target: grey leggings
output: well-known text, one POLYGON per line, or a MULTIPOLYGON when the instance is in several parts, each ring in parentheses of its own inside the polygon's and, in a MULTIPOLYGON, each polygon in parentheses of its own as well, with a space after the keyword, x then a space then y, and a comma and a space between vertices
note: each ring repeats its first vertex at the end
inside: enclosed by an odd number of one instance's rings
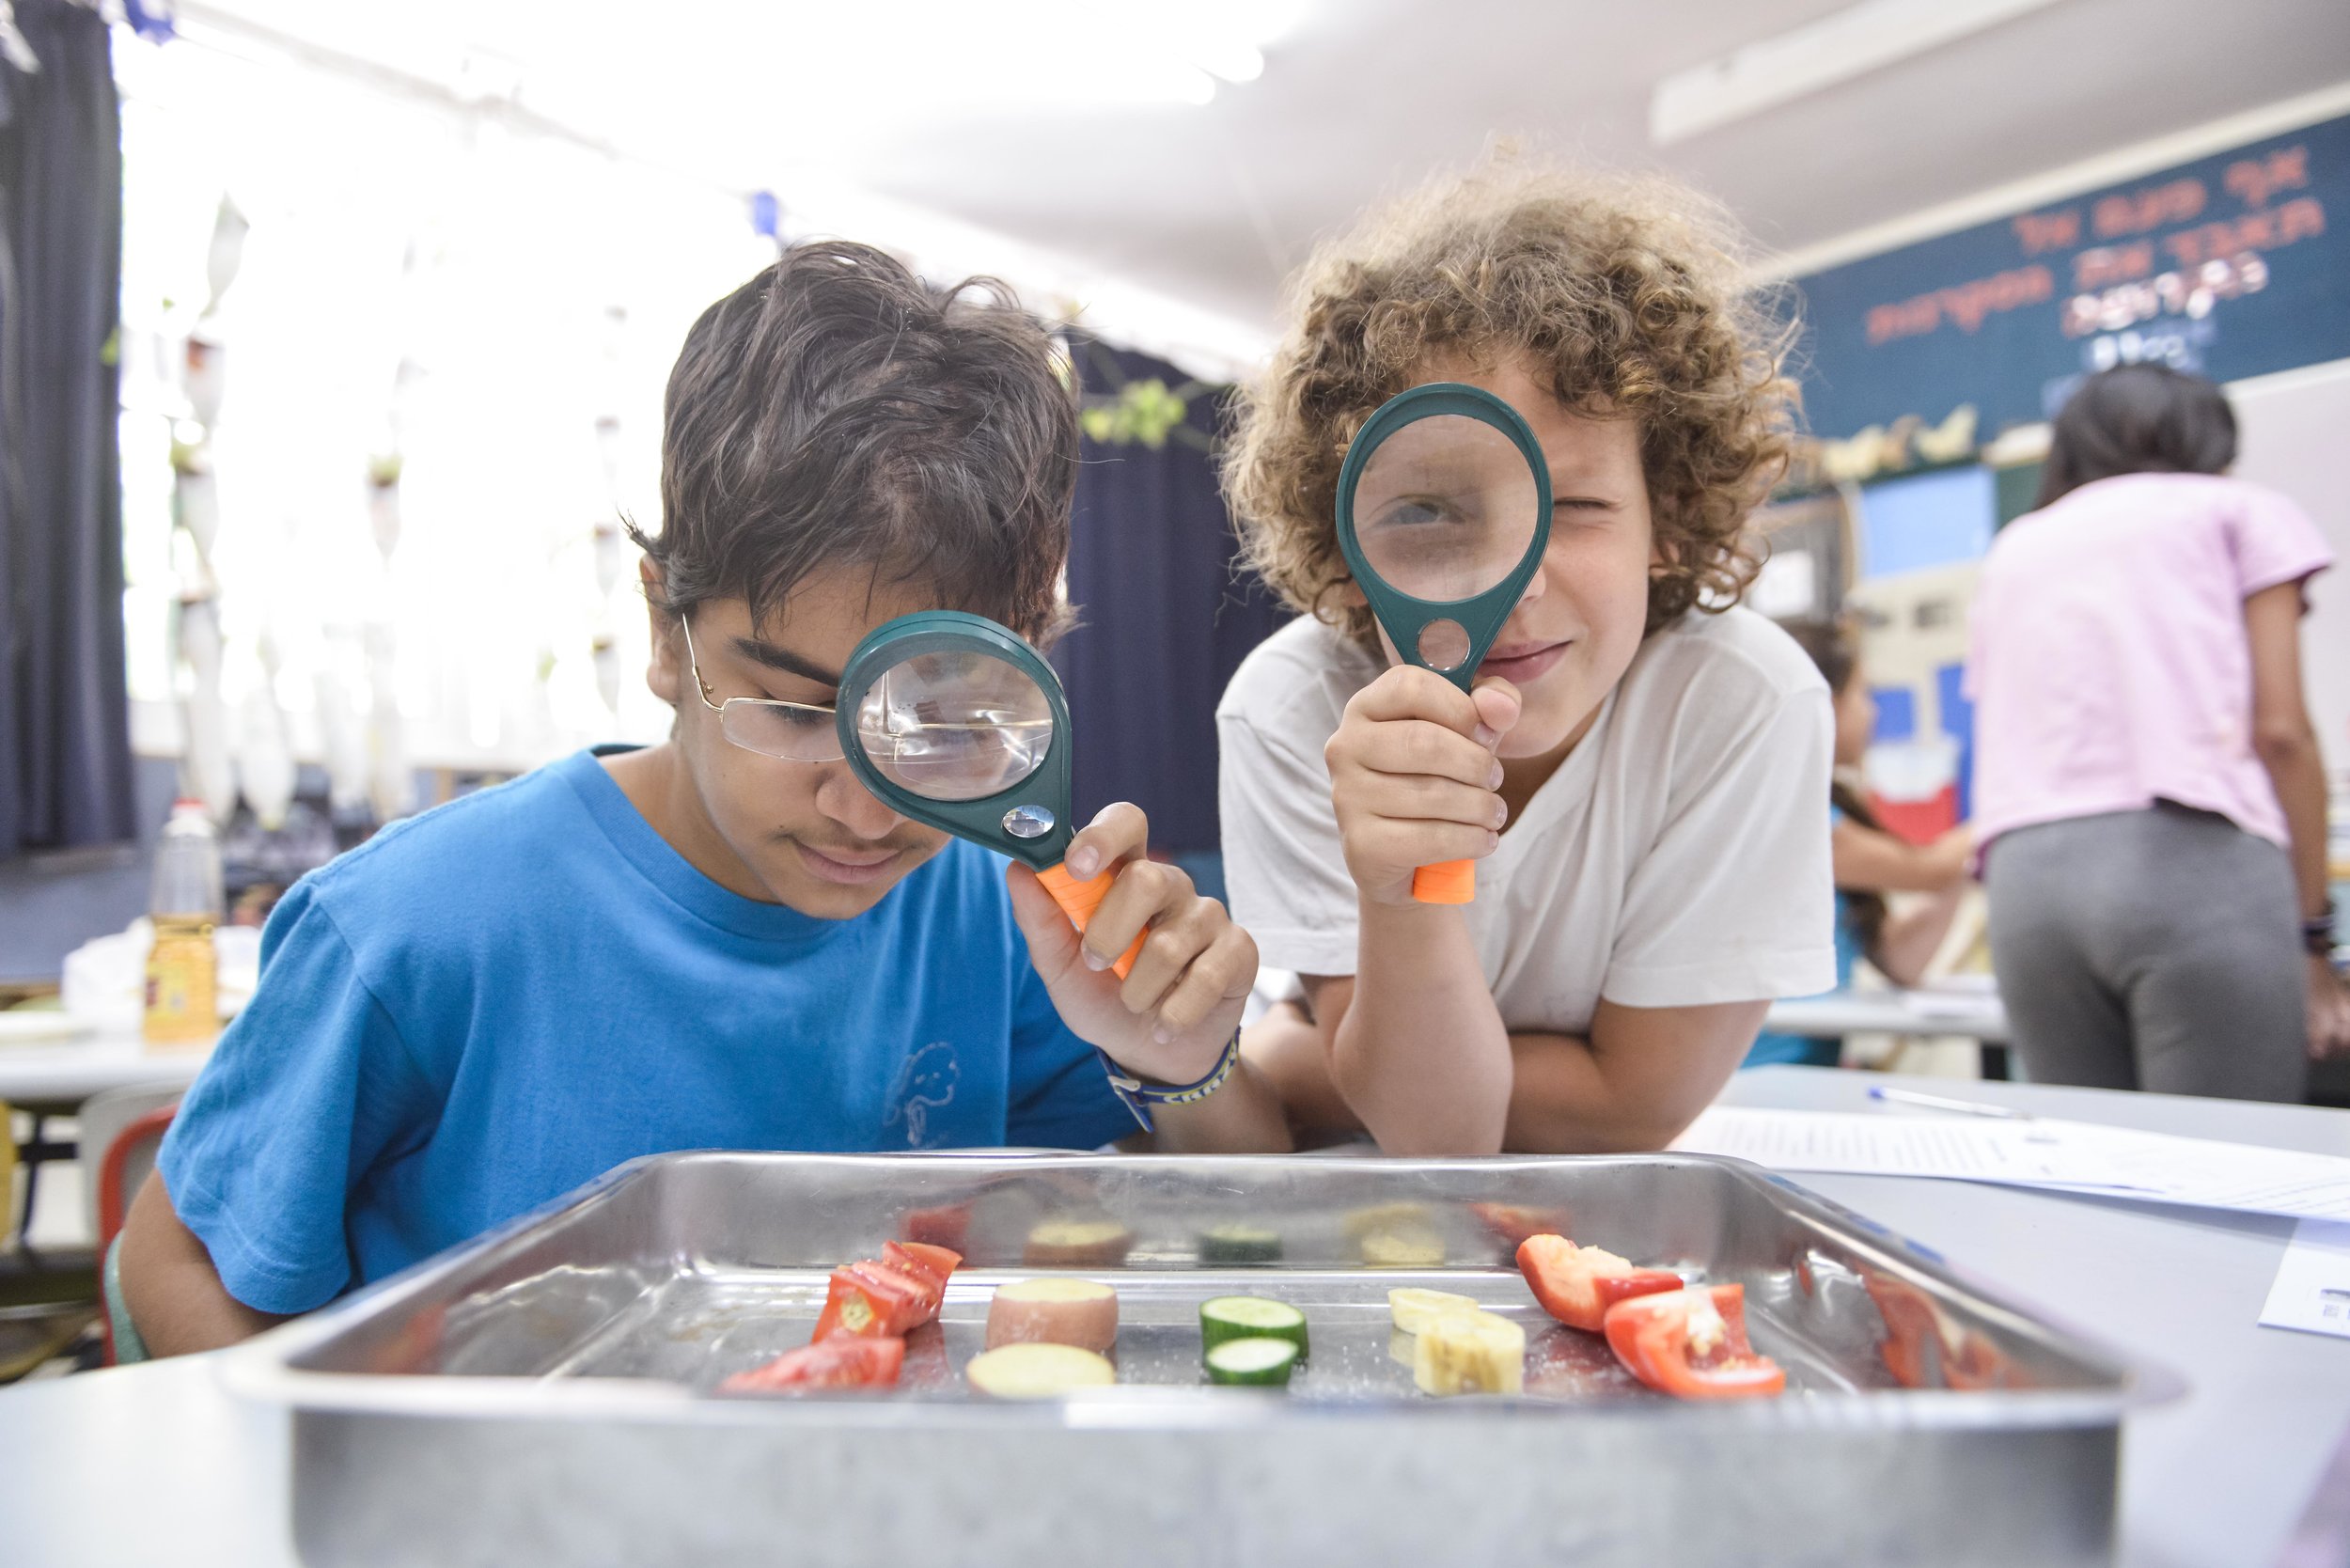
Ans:
POLYGON ((1991 846, 1985 873, 1992 956, 2017 1048, 2029 1077, 2040 1082, 2256 1100, 2300 1101, 2306 1089, 2305 964, 2297 936, 2295 884, 2286 854, 2217 815, 2163 804, 2152 808, 2062 821, 2003 833, 1991 846))

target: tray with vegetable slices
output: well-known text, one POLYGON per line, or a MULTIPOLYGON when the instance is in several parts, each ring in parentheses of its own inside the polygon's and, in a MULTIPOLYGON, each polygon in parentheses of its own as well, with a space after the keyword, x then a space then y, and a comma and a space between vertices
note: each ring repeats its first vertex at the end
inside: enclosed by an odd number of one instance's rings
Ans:
POLYGON ((2110 1560, 2121 1419, 2177 1382, 1972 1282, 1934 1255, 1789 1183, 1735 1161, 1679 1155, 1418 1161, 1346 1156, 1164 1158, 996 1153, 892 1156, 685 1153, 638 1160, 542 1211, 229 1353, 231 1387, 293 1413, 295 1536, 306 1562, 812 1562, 1398 1563, 1788 1563, 2085 1564, 2110 1560))

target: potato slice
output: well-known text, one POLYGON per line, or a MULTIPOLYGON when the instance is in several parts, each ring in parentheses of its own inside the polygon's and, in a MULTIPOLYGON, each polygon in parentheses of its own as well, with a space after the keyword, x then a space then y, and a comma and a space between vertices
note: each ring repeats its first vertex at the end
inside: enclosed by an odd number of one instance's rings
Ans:
POLYGON ((1418 1333, 1438 1317, 1451 1313, 1479 1310, 1480 1305, 1473 1297, 1428 1289, 1407 1287, 1389 1290, 1388 1294, 1393 1326, 1409 1333, 1418 1333))
POLYGON ((1482 1310, 1440 1316, 1416 1338, 1415 1382, 1422 1392, 1438 1396, 1475 1393, 1517 1394, 1523 1392, 1523 1367, 1527 1341, 1523 1327, 1514 1322, 1482 1310))
POLYGON ((1134 1244, 1133 1234, 1125 1226, 1105 1220, 1053 1220, 1040 1223, 1030 1231, 1024 1247, 1024 1262, 1029 1267, 1114 1267, 1121 1264, 1134 1244))
POLYGON ((993 1297, 987 1320, 986 1343, 988 1350, 1017 1343, 1051 1343, 1073 1346, 1094 1352, 1105 1352, 1115 1344, 1119 1324, 1118 1297, 1110 1285, 1088 1279, 1055 1277, 1020 1281, 999 1287, 993 1297))
POLYGON ((1018 1343, 986 1351, 967 1363, 966 1376, 975 1389, 995 1397, 1008 1399, 1047 1399, 1059 1397, 1083 1388, 1113 1386, 1116 1381, 1115 1368, 1104 1356, 1072 1346, 1043 1343, 1018 1343))

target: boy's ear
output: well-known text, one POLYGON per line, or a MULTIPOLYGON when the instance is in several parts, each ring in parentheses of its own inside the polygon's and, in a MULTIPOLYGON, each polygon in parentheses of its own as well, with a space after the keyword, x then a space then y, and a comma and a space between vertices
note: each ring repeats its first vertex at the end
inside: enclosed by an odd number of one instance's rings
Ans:
POLYGON ((646 677, 648 687, 663 702, 674 707, 680 702, 685 677, 675 617, 666 609, 661 568, 650 557, 641 557, 638 568, 646 597, 650 626, 650 655, 646 677))

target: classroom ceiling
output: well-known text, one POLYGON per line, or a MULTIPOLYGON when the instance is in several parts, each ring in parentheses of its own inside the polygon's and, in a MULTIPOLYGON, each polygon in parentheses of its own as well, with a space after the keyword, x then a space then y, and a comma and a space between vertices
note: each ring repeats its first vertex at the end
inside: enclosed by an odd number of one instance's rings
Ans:
POLYGON ((464 71, 503 75, 522 103, 628 147, 778 191, 789 209, 794 178, 822 174, 1078 260, 1262 331, 1276 319, 1281 278, 1366 200, 1470 158, 1496 134, 1513 134, 1606 164, 1671 168, 1729 202, 1768 246, 1794 251, 1967 195, 2350 80, 2350 8, 2332 0, 2058 0, 1916 55, 1661 149, 1648 136, 1649 96, 1658 79, 1846 8, 1839 0, 1187 0, 1181 15, 1214 15, 1262 39, 1263 73, 1197 104, 1088 90, 1109 58, 1056 20, 1090 0, 1044 0, 997 8, 902 1, 871 8, 732 0, 661 8, 609 0, 412 0, 398 8, 349 0, 182 0, 182 11, 243 18, 410 67, 468 52, 464 71))

